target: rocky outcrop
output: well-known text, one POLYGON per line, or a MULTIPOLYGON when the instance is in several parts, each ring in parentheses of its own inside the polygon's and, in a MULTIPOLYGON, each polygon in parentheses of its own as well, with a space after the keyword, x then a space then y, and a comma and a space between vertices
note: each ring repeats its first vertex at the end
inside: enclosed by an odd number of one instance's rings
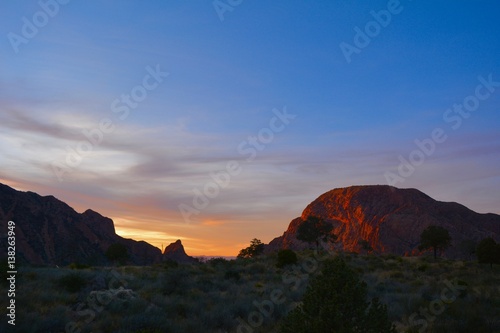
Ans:
POLYGON ((399 189, 394 187, 382 185, 358 186, 335 189, 323 194, 306 207, 301 217, 292 220, 287 230, 283 235, 271 241, 265 251, 272 251, 283 248, 298 249, 306 249, 309 245, 296 239, 298 226, 310 216, 316 216, 322 218, 333 225, 333 231, 338 237, 337 243, 325 244, 330 248, 340 250, 356 252, 364 252, 368 244, 375 253, 391 253, 401 255, 411 255, 419 253, 418 248, 421 232, 430 225, 442 226, 448 230, 452 239, 452 245, 445 253, 445 257, 456 258, 464 256, 460 249, 461 241, 473 239, 477 241, 487 237, 492 237, 498 241, 500 240, 500 215, 492 214, 479 214, 457 203, 449 202, 440 202, 415 189, 399 189))
MULTIPOLYGON (((105 253, 111 244, 118 243, 125 245, 128 251, 130 264, 145 265, 161 261, 161 250, 145 242, 122 238, 115 233, 113 221, 90 209, 80 214, 63 202, 52 196, 43 197, 33 192, 21 192, 0 183, 0 222, 4 227, 10 219, 15 222, 17 260, 33 264, 41 264, 64 265, 74 262, 96 265, 103 265, 108 264, 105 253)), ((0 239, 0 253, 4 254, 7 248, 5 233, 0 239)))
POLYGON ((174 261, 178 263, 196 263, 197 261, 196 259, 187 255, 182 244, 181 240, 177 240, 176 242, 172 243, 168 246, 165 249, 163 253, 163 260, 170 260, 174 261))

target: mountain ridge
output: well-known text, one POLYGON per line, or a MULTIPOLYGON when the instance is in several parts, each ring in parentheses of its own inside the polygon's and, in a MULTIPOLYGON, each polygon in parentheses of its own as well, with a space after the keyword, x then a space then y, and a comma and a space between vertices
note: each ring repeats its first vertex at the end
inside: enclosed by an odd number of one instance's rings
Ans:
POLYGON ((324 244, 329 248, 337 250, 356 252, 364 252, 363 243, 372 248, 374 253, 391 253, 399 255, 414 255, 422 253, 418 250, 421 232, 429 225, 438 225, 448 229, 452 238, 452 246, 444 253, 448 258, 461 258, 458 248, 461 242, 470 239, 477 241, 483 238, 492 237, 498 240, 500 233, 500 215, 491 213, 483 214, 477 213, 458 203, 437 201, 426 194, 416 189, 400 189, 386 185, 358 185, 335 189, 325 192, 307 206, 299 217, 292 220, 283 235, 275 238, 266 246, 266 252, 287 248, 298 250, 307 248, 309 245, 296 239, 298 227, 310 216, 314 216, 322 218, 333 226, 333 233, 337 235, 338 241, 334 244, 324 244))
MULTIPOLYGON (((163 258, 161 250, 147 242, 124 238, 116 234, 113 220, 98 213, 91 209, 78 213, 69 205, 51 195, 43 196, 31 191, 18 191, 0 182, 0 221, 5 224, 10 220, 15 221, 16 243, 16 253, 18 261, 32 264, 51 265, 66 265, 74 262, 83 264, 96 265, 104 265, 109 263, 105 254, 110 245, 117 243, 126 246, 129 257, 129 263, 137 265, 148 265, 161 262, 163 258)), ((7 237, 0 238, 1 253, 6 255, 7 243, 7 237)), ((183 258, 184 262, 189 261, 183 258)))

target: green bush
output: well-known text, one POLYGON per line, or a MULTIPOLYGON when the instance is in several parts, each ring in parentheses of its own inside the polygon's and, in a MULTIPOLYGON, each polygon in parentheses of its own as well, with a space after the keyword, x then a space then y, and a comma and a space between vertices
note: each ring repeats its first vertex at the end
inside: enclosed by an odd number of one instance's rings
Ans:
POLYGON ((79 275, 75 273, 74 273, 63 276, 57 282, 58 286, 63 288, 67 291, 72 293, 80 291, 86 284, 86 282, 84 278, 79 275))
POLYGON ((163 268, 169 270, 167 269, 177 268, 179 266, 178 262, 175 261, 170 259, 167 259, 163 261, 161 265, 163 268))
POLYGON ((417 269, 422 272, 425 272, 428 268, 429 266, 428 265, 424 263, 424 264, 418 266, 417 269))
POLYGON ((312 333, 335 332, 351 333, 360 332, 396 333, 395 328, 389 320, 386 306, 379 302, 378 298, 373 298, 371 302, 366 302, 367 292, 367 286, 353 269, 349 267, 343 259, 337 258, 326 261, 321 273, 312 279, 303 298, 303 302, 286 317, 281 327, 281 333, 312 333))
POLYGON ((231 279, 236 280, 234 281, 239 281, 241 277, 239 272, 232 270, 230 270, 225 273, 224 278, 228 280, 231 279))
POLYGON ((390 275, 390 278, 399 279, 400 279, 404 278, 404 274, 402 272, 398 271, 394 272, 393 271, 390 275))
POLYGON ((278 252, 277 257, 277 262, 276 266, 280 268, 281 268, 287 265, 291 265, 296 264, 298 260, 295 252, 289 249, 283 249, 278 252))
POLYGON ((221 257, 216 257, 218 258, 212 258, 207 261, 207 263, 214 267, 217 266, 221 265, 222 266, 226 265, 228 262, 229 261, 221 257))

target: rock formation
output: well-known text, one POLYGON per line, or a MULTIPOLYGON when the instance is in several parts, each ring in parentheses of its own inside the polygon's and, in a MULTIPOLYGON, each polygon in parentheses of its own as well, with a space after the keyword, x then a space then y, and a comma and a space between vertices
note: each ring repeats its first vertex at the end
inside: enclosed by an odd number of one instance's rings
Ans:
MULTIPOLYGON (((127 249, 130 264, 145 265, 161 261, 161 250, 143 241, 137 241, 120 237, 115 232, 113 221, 90 209, 80 214, 63 202, 52 196, 43 197, 35 193, 18 191, 0 183, 0 221, 2 226, 6 226, 7 222, 12 219, 15 223, 17 261, 33 264, 65 265, 74 262, 93 265, 104 265, 108 263, 105 254, 110 245, 116 243, 123 244, 127 249)), ((6 235, 3 230, 0 239, 0 252, 3 256, 7 248, 6 235)))
POLYGON ((500 215, 494 214, 479 214, 457 203, 436 201, 425 194, 415 189, 399 189, 394 187, 382 185, 356 186, 335 189, 323 194, 306 207, 301 216, 291 221, 287 230, 283 235, 272 240, 266 249, 267 252, 284 248, 288 248, 297 250, 307 248, 308 244, 297 240, 296 236, 299 225, 310 216, 316 216, 322 218, 333 225, 333 232, 339 237, 335 244, 325 244, 329 248, 346 251, 363 252, 367 244, 372 248, 374 253, 391 253, 399 255, 410 255, 419 253, 418 248, 422 231, 429 225, 437 225, 446 228, 449 232, 452 239, 452 246, 445 252, 445 256, 452 258, 465 257, 460 251, 460 245, 462 241, 471 239, 477 241, 487 237, 492 237, 498 241, 500 240, 500 215))
POLYGON ((163 253, 163 260, 170 260, 174 261, 178 263, 194 263, 198 261, 194 258, 187 255, 181 242, 181 240, 177 240, 176 242, 172 243, 168 246, 165 249, 163 253))

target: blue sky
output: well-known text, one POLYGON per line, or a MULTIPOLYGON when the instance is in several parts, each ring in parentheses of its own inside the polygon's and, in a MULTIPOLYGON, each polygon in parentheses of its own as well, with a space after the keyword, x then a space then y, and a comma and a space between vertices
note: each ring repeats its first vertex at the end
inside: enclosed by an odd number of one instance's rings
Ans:
MULTIPOLYGON (((282 234, 291 219, 300 215, 306 205, 328 189, 358 184, 387 184, 387 171, 397 175, 400 155, 407 159, 417 147, 413 141, 429 139, 438 127, 447 136, 398 187, 415 187, 441 201, 457 201, 479 212, 499 213, 500 183, 499 86, 479 89, 489 93, 455 129, 443 117, 449 109, 474 95, 482 79, 500 82, 499 2, 495 1, 351 1, 244 1, 219 15, 212 1, 73 1, 59 6, 52 18, 37 1, 3 1, 0 8, 0 181, 20 189, 55 195, 80 211, 91 208, 114 219, 119 233, 160 246, 181 238, 189 254, 235 254, 255 236, 266 242, 282 234), (231 159, 240 162, 241 171, 186 224, 178 205, 193 205, 194 189, 201 189, 212 180, 209 173, 224 170, 231 159), (87 138, 81 132, 94 130, 107 117, 115 127, 60 181, 53 172, 53 162, 65 163, 66 147, 74 147, 87 138), (141 86, 150 68, 169 73, 122 121, 112 107, 113 102, 141 86), (238 150, 238 146, 267 128, 277 113, 285 110, 296 117, 275 133, 250 162, 238 150), (342 42, 355 46, 356 27, 365 32, 375 20, 371 12, 379 13, 393 6, 397 9, 388 22, 371 35, 369 44, 347 60, 340 47, 342 42), (34 35, 13 48, 12 34, 23 37, 24 18, 32 24, 43 18, 34 35)), ((46 2, 53 10, 55 0, 46 2)))

